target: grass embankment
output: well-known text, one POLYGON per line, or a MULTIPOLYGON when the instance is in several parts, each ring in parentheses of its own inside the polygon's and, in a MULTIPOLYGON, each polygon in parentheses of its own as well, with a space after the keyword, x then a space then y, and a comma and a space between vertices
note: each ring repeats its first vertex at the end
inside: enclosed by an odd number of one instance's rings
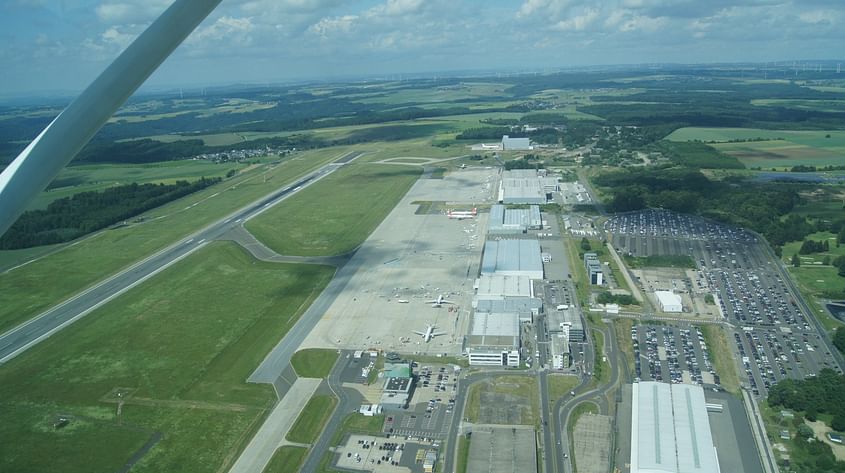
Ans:
POLYGON ((565 375, 553 374, 548 376, 549 401, 552 406, 559 400, 568 396, 569 394, 579 382, 578 377, 573 375, 565 375))
POLYGON ((715 370, 719 374, 721 385, 725 390, 739 396, 739 381, 736 363, 733 357, 733 353, 728 344, 728 340, 724 330, 721 326, 707 324, 700 326, 705 339, 705 343, 711 358, 715 370))
POLYGON ((282 446, 277 449, 267 466, 264 468, 263 473, 297 473, 300 467, 304 461, 308 453, 308 449, 304 447, 290 446, 282 446))
POLYGON ((306 378, 323 378, 327 377, 337 360, 338 356, 337 350, 329 349, 320 349, 314 348, 301 350, 295 353, 291 358, 291 363, 298 376, 306 378))
POLYGON ((539 421, 538 410, 539 406, 538 387, 535 377, 514 375, 506 375, 473 384, 470 388, 467 400, 465 415, 471 422, 479 422, 481 410, 481 396, 482 392, 488 393, 509 395, 520 399, 521 403, 528 405, 522 412, 520 425, 534 425, 539 421))
POLYGON ((628 373, 635 373, 635 362, 634 357, 633 342, 631 338, 631 330, 634 324, 634 319, 619 318, 614 320, 613 325, 616 335, 616 342, 619 349, 624 355, 625 361, 628 367, 628 373))
POLYGON ((358 247, 381 222, 405 194, 421 173, 420 167, 357 163, 348 165, 298 193, 286 201, 270 209, 247 223, 247 227, 258 239, 280 254, 311 256, 334 255, 346 253, 358 247))
POLYGON ((607 362, 605 361, 604 346, 605 341, 603 332, 597 329, 591 329, 591 335, 593 338, 593 345, 595 349, 595 356, 593 378, 599 385, 603 385, 609 381, 610 373, 607 362))
POLYGON ((221 183, 143 214, 146 220, 142 224, 104 231, 55 253, 10 272, 0 274, 0 332, 8 330, 112 274, 198 230, 306 173, 337 157, 344 150, 326 149, 318 152, 303 153, 287 159, 280 165, 264 173, 265 168, 257 168, 238 177, 221 183))
POLYGON ((471 441, 471 437, 465 436, 460 436, 458 439, 456 468, 456 473, 466 473, 468 465, 469 456, 471 441))
POLYGON ((589 307, 590 297, 590 290, 591 286, 587 277, 586 270, 582 262, 582 258, 579 258, 579 252, 576 246, 579 243, 573 238, 565 236, 564 240, 567 250, 570 263, 571 276, 576 289, 576 294, 581 307, 585 308, 589 307))
POLYGON ((297 419, 286 436, 286 439, 291 442, 306 444, 313 443, 319 435, 337 403, 337 399, 329 395, 314 395, 305 406, 297 419))
POLYGON ((275 401, 271 386, 248 384, 244 381, 330 280, 334 269, 320 266, 268 263, 255 260, 234 243, 213 243, 0 367, 0 440, 4 453, 0 458, 0 471, 54 472, 59 458, 64 472, 118 471, 141 446, 159 432, 163 438, 133 467, 133 471, 171 471, 214 472, 228 467, 258 427, 275 401), (72 422, 61 430, 52 427, 58 415, 70 416, 72 422), (118 399, 124 400, 120 415, 116 416, 118 399))
POLYGON ((696 265, 691 256, 685 255, 654 255, 643 257, 636 257, 624 254, 623 259, 628 266, 635 269, 641 268, 658 267, 663 267, 689 269, 695 269, 696 265))

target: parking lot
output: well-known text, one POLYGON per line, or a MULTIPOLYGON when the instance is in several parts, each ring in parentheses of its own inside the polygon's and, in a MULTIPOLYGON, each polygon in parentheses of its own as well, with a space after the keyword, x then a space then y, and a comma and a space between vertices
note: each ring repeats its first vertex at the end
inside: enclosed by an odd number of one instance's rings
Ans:
MULTIPOLYGON (((783 378, 803 378, 827 367, 839 370, 807 315, 803 311, 778 270, 779 262, 772 259, 764 244, 753 234, 745 230, 667 211, 650 210, 617 216, 607 221, 605 228, 611 235, 611 241, 618 251, 636 256, 665 255, 690 255, 698 268, 690 289, 695 292, 709 292, 713 295, 722 320, 734 326, 735 357, 746 378, 746 384, 756 395, 765 396, 768 387, 783 378)), ((649 377, 652 372, 645 366, 642 371, 649 377)), ((665 363, 661 363, 660 376, 667 376, 663 370, 665 363)))
POLYGON ((337 461, 335 466, 342 469, 381 472, 397 472, 402 471, 423 472, 423 467, 420 452, 424 452, 433 446, 417 442, 409 442, 393 437, 389 438, 360 435, 351 435, 346 444, 337 449, 337 461))
POLYGON ((699 327, 691 325, 677 326, 636 325, 630 330, 635 360, 635 369, 637 380, 651 380, 678 383, 719 385, 719 378, 712 365, 711 358, 705 343, 703 334, 699 327))
POLYGON ((454 408, 456 389, 455 385, 459 373, 448 366, 420 366, 418 381, 411 404, 408 409, 396 412, 391 412, 386 415, 383 432, 408 440, 426 439, 431 440, 439 440, 445 438, 454 416, 454 408))

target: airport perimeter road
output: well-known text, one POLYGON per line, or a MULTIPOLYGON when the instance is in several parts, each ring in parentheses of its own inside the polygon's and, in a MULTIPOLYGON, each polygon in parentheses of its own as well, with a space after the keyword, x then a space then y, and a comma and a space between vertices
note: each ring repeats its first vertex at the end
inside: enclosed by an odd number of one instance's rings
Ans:
POLYGON ((130 289, 192 253, 208 242, 219 238, 233 228, 283 200, 297 191, 321 179, 363 153, 352 151, 334 162, 330 163, 284 187, 210 225, 188 237, 118 273, 50 309, 0 336, 0 364, 4 363, 130 289))
POLYGON ((572 473, 571 454, 569 450, 569 445, 567 428, 572 410, 583 401, 594 401, 600 406, 602 413, 609 414, 609 407, 607 403, 606 394, 617 386, 620 380, 620 363, 624 363, 621 353, 617 347, 612 324, 610 324, 607 330, 601 330, 604 335, 604 347, 611 373, 609 381, 605 384, 589 391, 582 392, 590 378, 583 378, 580 384, 575 388, 576 396, 570 399, 563 398, 556 403, 554 410, 557 414, 554 420, 558 423, 554 427, 559 436, 559 443, 560 447, 557 451, 556 459, 558 467, 557 473, 572 473), (567 457, 563 457, 564 453, 568 453, 567 457), (596 396, 600 399, 595 400, 596 396))

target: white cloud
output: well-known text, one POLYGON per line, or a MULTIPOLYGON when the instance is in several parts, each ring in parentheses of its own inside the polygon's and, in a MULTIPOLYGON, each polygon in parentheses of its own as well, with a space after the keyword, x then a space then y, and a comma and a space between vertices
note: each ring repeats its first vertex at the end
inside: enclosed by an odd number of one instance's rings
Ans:
POLYGON ((322 37, 327 37, 339 33, 349 33, 353 27, 355 23, 359 18, 357 15, 346 15, 341 17, 323 18, 309 28, 309 31, 322 37))
POLYGON ((224 42, 231 44, 242 46, 251 44, 252 40, 251 33, 255 28, 250 18, 236 18, 228 16, 224 16, 219 18, 210 25, 198 28, 185 42, 189 45, 193 45, 206 46, 210 43, 219 43, 224 42))
POLYGON ((97 17, 103 22, 107 24, 134 23, 145 23, 153 20, 170 6, 171 1, 166 0, 147 0, 132 2, 122 1, 118 2, 112 1, 107 1, 97 6, 95 10, 97 17))
POLYGON ((583 14, 572 17, 565 20, 561 20, 552 28, 560 31, 582 31, 593 25, 600 15, 600 13, 598 9, 591 8, 586 10, 583 14))
POLYGON ((802 22, 810 24, 830 23, 837 17, 836 12, 831 11, 827 10, 811 10, 813 11, 802 12, 799 14, 799 18, 802 22))

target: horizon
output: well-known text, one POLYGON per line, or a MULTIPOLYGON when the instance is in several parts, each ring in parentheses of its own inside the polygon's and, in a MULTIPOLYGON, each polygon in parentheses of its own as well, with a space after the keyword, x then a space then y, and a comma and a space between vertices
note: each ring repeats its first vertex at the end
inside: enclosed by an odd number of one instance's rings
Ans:
MULTIPOLYGON (((756 1, 724 0, 703 5, 685 1, 653 0, 621 0, 613 2, 548 0, 492 1, 482 7, 466 2, 403 0, 340 2, 335 0, 303 1, 224 1, 145 84, 145 90, 246 83, 297 83, 320 80, 344 81, 389 75, 418 75, 472 71, 544 70, 646 64, 723 64, 784 62, 807 56, 809 61, 831 61, 839 51, 830 46, 845 43, 845 32, 837 27, 845 17, 845 7, 835 2, 816 0, 800 3, 788 0, 756 1)), ((8 2, 0 8, 6 46, 2 52, 6 67, 0 77, 0 89, 6 97, 82 91, 171 1, 84 0, 71 7, 58 0, 8 2)))

